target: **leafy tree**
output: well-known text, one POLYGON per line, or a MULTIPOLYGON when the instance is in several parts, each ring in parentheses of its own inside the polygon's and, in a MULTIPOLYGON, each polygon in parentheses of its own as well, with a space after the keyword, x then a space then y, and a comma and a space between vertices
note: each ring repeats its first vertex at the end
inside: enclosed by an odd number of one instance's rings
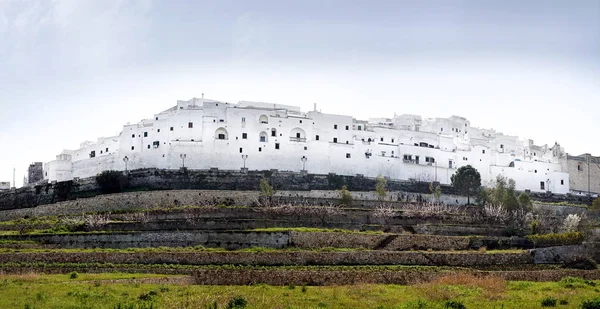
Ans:
POLYGON ((385 199, 387 192, 386 194, 386 190, 387 180, 380 174, 379 174, 376 179, 376 194, 379 200, 381 200, 385 199))
POLYGON ((106 194, 111 193, 117 193, 121 191, 128 186, 128 178, 122 174, 124 172, 113 170, 107 170, 102 172, 95 177, 96 182, 99 187, 101 192, 106 194))
POLYGON ((529 212, 532 208, 533 207, 531 198, 527 193, 523 192, 517 197, 518 204, 521 210, 525 210, 525 211, 529 212))
POLYGON ((262 195, 269 198, 273 197, 274 191, 273 187, 269 184, 268 180, 264 177, 262 177, 260 183, 260 190, 262 195))
POLYGON ((346 205, 346 206, 350 206, 352 203, 353 199, 352 194, 348 191, 346 186, 342 186, 342 187, 339 193, 340 195, 340 203, 346 205))
POLYGON ((457 191, 461 194, 466 195, 468 199, 467 204, 470 204, 470 196, 477 194, 479 189, 481 186, 481 177, 479 172, 475 168, 469 165, 458 168, 457 172, 451 176, 451 180, 452 184, 457 191))
POLYGON ((600 211, 600 197, 598 198, 596 198, 592 203, 592 207, 591 205, 590 210, 599 211, 600 211))
POLYGON ((435 199, 435 201, 438 201, 441 196, 442 192, 441 191, 441 187, 439 184, 439 182, 436 186, 432 181, 429 185, 429 189, 435 199))

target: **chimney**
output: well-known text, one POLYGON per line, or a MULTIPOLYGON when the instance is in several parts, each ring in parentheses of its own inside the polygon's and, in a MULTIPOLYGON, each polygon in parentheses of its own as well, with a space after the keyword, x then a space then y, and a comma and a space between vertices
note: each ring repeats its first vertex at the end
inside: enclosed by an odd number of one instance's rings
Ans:
POLYGON ((314 103, 314 110, 316 113, 317 109, 317 105, 318 104, 314 103))

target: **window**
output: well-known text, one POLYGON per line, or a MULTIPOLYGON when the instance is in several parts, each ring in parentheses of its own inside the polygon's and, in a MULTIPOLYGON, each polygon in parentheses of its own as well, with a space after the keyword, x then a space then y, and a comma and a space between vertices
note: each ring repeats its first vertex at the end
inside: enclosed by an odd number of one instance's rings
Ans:
POLYGON ((315 139, 318 141, 319 139, 319 135, 316 135, 315 139))
POLYGON ((392 143, 394 143, 394 139, 392 137, 391 142, 392 143))
POLYGON ((577 168, 578 168, 578 171, 583 171, 583 169, 581 165, 579 164, 577 168))
POLYGON ((239 149, 239 153, 242 153, 243 152, 243 148, 240 147, 239 149))
POLYGON ((351 158, 351 154, 350 153, 346 153, 346 158, 351 158))
POLYGON ((443 131, 443 126, 441 129, 440 127, 440 131, 443 131))
POLYGON ((148 132, 144 132, 144 137, 148 137, 148 132))
POLYGON ((302 123, 302 120, 299 120, 299 123, 302 123))
POLYGON ((360 132, 362 129, 362 128, 359 124, 358 129, 360 132))
POLYGON ((449 160, 449 168, 453 168, 453 164, 452 160, 449 160))
POLYGON ((337 143, 337 138, 333 138, 333 143, 337 143))
POLYGON ((218 135, 218 139, 220 140, 224 140, 226 139, 226 135, 223 133, 219 133, 218 135))
POLYGON ((266 142, 266 136, 260 136, 260 142, 266 142))
POLYGON ((247 133, 242 133, 242 139, 247 139, 247 133))
POLYGON ((280 144, 279 143, 275 143, 275 149, 280 149, 280 144))
POLYGON ((262 152, 262 147, 259 147, 258 150, 260 152, 262 152))
POLYGON ((304 146, 304 150, 307 150, 307 148, 308 147, 304 146))
POLYGON ((272 129, 271 134, 272 137, 276 137, 276 129, 272 129))
POLYGON ((246 122, 246 118, 244 117, 242 117, 242 121, 243 123, 246 122))
POLYGON ((132 138, 135 138, 135 134, 132 134, 132 138))
POLYGON ((160 133, 160 129, 157 129, 157 132, 160 133))
POLYGON ((149 143, 147 146, 147 149, 151 149, 149 148, 151 147, 149 143))
POLYGON ((224 119, 219 119, 219 122, 224 122, 224 119))
POLYGON ((134 146, 133 147, 132 145, 131 150, 134 150, 134 146))
POLYGON ((485 150, 482 150, 482 154, 485 154, 485 150))
POLYGON ((296 134, 296 138, 301 138, 301 133, 297 132, 296 134))
POLYGON ((545 190, 545 184, 542 180, 540 183, 540 188, 541 190, 545 190))
POLYGON ((504 145, 502 143, 500 146, 501 149, 504 149, 504 145))
POLYGON ((170 127, 170 131, 173 131, 174 129, 174 127, 170 127))
POLYGON ((158 120, 158 117, 155 117, 155 120, 158 120))
POLYGON ((415 156, 415 163, 418 164, 419 164, 419 156, 415 156))
POLYGON ((435 159, 432 157, 426 157, 426 162, 429 163, 435 163, 435 159))
MULTIPOLYGON (((154 141, 153 143, 153 147, 156 148, 158 148, 160 143, 159 141, 154 141)), ((193 142, 193 139, 192 140, 193 142)))
POLYGON ((337 124, 334 124, 334 129, 337 129, 338 128, 337 124))
POLYGON ((108 152, 109 150, 108 146, 105 150, 105 152, 108 152))
POLYGON ((345 130, 349 130, 349 126, 345 126, 345 130))
POLYGON ((380 141, 383 142, 384 140, 384 138, 382 137, 380 137, 380 141))
POLYGON ((193 128, 193 122, 189 122, 188 124, 188 128, 193 128))
POLYGON ((90 158, 94 158, 95 156, 95 151, 91 151, 90 156, 90 158))
POLYGON ((346 144, 349 144, 349 141, 346 141, 346 144))
POLYGON ((104 152, 101 150, 100 153, 101 154, 104 152))
POLYGON ((534 173, 537 173, 537 170, 534 170, 534 173))
POLYGON ((564 180, 561 179, 561 185, 564 185, 564 180))

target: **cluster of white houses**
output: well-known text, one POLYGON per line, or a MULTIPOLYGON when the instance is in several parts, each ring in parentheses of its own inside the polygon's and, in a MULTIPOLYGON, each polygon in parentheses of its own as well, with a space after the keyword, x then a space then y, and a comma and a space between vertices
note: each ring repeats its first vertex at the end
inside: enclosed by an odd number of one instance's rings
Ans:
POLYGON ((371 178, 380 175, 399 180, 436 181, 449 185, 451 176, 460 166, 473 165, 480 173, 485 185, 501 174, 516 181, 517 189, 541 192, 570 193, 569 171, 564 150, 557 144, 550 146, 535 146, 532 140, 522 140, 515 136, 507 136, 492 130, 471 127, 467 119, 456 116, 430 119, 414 115, 403 115, 380 119, 358 120, 350 116, 327 114, 314 110, 306 113, 293 106, 244 101, 234 104, 206 99, 195 98, 188 101, 178 101, 176 106, 135 124, 125 125, 120 135, 102 138, 95 142, 84 142, 77 150, 65 150, 53 161, 47 162, 44 167, 44 179, 48 181, 62 181, 93 176, 105 170, 120 170, 144 168, 178 169, 184 166, 189 169, 239 169, 243 167, 253 170, 305 171, 317 174, 363 175, 371 178))

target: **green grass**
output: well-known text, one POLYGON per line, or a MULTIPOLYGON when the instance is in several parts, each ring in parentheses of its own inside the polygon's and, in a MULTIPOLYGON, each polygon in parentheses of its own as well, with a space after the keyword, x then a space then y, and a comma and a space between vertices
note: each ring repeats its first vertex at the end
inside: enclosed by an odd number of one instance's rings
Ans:
POLYGON ((320 228, 296 227, 294 228, 257 228, 248 231, 265 232, 287 232, 291 231, 296 232, 324 232, 345 233, 349 233, 370 234, 376 234, 380 235, 385 233, 382 231, 362 231, 334 228, 336 229, 320 228))
POLYGON ((540 308, 541 299, 552 297, 559 300, 558 308, 577 308, 585 300, 600 296, 597 288, 589 286, 574 289, 566 288, 555 282, 542 283, 526 282, 516 282, 500 283, 500 288, 467 283, 458 285, 454 284, 433 283, 410 286, 365 284, 346 286, 307 287, 256 285, 252 286, 211 286, 171 284, 109 283, 101 280, 153 278, 157 276, 142 274, 116 274, 82 274, 76 279, 69 279, 68 274, 60 275, 36 275, 32 274, 16 276, 0 275, 0 308, 181 308, 205 308, 216 303, 219 308, 225 308, 233 298, 243 298, 248 304, 247 308, 423 308, 443 309, 448 301, 459 302, 470 308, 540 308), (498 289, 493 293, 489 293, 492 288, 498 289))

